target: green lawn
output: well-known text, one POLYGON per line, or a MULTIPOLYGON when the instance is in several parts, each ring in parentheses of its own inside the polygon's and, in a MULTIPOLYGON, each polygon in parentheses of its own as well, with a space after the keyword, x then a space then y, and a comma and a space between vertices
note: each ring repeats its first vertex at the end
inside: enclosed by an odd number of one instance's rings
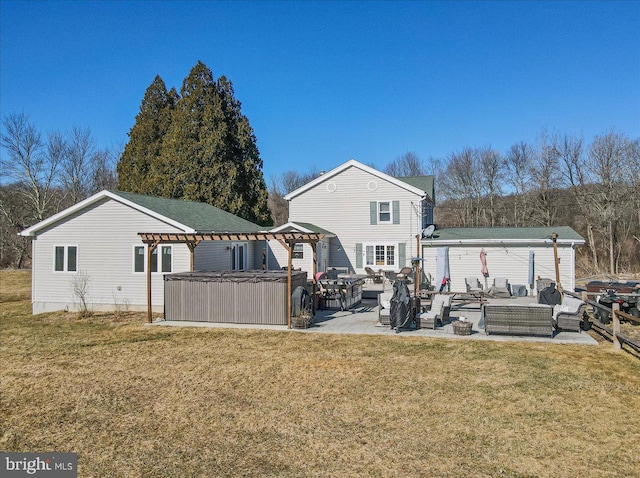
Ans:
POLYGON ((238 476, 309 477, 387 476, 392 477, 632 477, 640 473, 640 361, 623 352, 613 353, 610 344, 595 346, 465 341, 403 337, 339 336, 272 331, 154 327, 144 325, 144 314, 119 318, 103 315, 84 320, 69 312, 30 316, 29 273, 0 271, 0 451, 70 451, 78 453, 80 477, 234 477, 238 476))

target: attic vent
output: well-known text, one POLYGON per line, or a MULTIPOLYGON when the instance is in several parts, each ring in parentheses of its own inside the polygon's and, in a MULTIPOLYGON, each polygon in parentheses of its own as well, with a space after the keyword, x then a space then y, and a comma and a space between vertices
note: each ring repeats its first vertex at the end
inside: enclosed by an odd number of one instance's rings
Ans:
POLYGON ((335 183, 336 182, 328 182, 326 186, 327 191, 331 193, 335 192, 337 187, 335 183))
POLYGON ((367 186, 368 190, 373 191, 377 190, 377 186, 378 187, 376 180, 372 180, 368 182, 367 186))

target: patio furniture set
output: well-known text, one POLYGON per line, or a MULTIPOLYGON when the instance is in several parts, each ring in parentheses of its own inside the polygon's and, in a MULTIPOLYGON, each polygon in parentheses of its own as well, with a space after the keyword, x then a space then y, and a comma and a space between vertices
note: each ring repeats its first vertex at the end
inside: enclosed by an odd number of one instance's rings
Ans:
MULTIPOLYGON (((580 332, 582 322, 586 307, 586 302, 566 294, 560 304, 552 305, 535 303, 525 304, 496 304, 486 303, 482 304, 479 328, 484 330, 486 334, 532 335, 553 336, 555 331, 569 331, 580 332)), ((415 314, 416 327, 434 329, 450 322, 450 314, 452 295, 448 294, 435 294, 432 299, 430 307, 415 314)), ((390 325, 391 292, 378 295, 379 313, 379 322, 383 325, 390 325)), ((471 333, 470 322, 456 321, 454 325, 454 334, 467 335, 471 333)))

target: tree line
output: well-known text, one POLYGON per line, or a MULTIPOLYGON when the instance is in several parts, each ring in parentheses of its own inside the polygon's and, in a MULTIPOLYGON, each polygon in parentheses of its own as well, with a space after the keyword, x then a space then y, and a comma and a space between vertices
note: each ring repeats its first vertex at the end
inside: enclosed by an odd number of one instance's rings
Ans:
POLYGON ((54 131, 44 135, 32 124, 27 115, 22 113, 7 115, 3 120, 4 131, 0 137, 3 154, 0 158, 0 267, 22 267, 29 260, 29 241, 18 236, 18 232, 103 189, 114 189, 116 185, 115 162, 120 153, 116 149, 98 148, 90 130, 77 127, 68 132, 54 131))
MULTIPOLYGON (((0 160, 0 267, 28 265, 30 243, 16 233, 103 189, 118 189, 122 191, 205 202, 267 227, 288 222, 288 205, 283 196, 321 175, 315 168, 305 173, 291 170, 272 178, 267 190, 254 132, 234 95, 232 83, 223 76, 216 79, 209 68, 199 61, 184 80, 180 90, 169 89, 158 75, 145 92, 128 141, 122 150, 98 148, 89 129, 75 127, 70 131, 41 134, 25 114, 10 114, 3 119, 3 131, 0 137, 3 154, 0 160)), ((612 130, 597 136, 587 145, 581 136, 541 132, 533 143, 519 142, 503 153, 491 147, 466 147, 443 158, 423 160, 410 151, 380 169, 396 178, 433 174, 436 178, 436 224, 441 227, 555 226, 568 224, 585 237, 588 246, 577 251, 582 272, 589 273, 640 271, 640 140, 612 130)))

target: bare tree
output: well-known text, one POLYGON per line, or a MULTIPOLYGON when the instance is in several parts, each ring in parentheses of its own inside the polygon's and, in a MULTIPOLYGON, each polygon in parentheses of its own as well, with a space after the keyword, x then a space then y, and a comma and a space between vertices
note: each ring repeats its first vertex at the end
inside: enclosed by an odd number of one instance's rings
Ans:
POLYGON ((91 174, 88 194, 93 194, 105 189, 117 189, 117 178, 115 170, 116 158, 120 158, 120 155, 106 149, 102 149, 95 152, 91 159, 91 174))
POLYGON ((627 203, 626 196, 625 178, 628 173, 625 167, 629 150, 629 139, 624 135, 610 131, 604 135, 595 137, 589 150, 587 167, 589 175, 595 179, 594 188, 595 197, 591 200, 600 218, 603 228, 602 233, 608 246, 609 266, 609 272, 613 274, 617 273, 617 258, 619 254, 619 246, 624 238, 625 233, 618 237, 622 231, 624 220, 623 204, 627 203))
POLYGON ((52 132, 46 145, 42 139, 41 135, 29 121, 27 116, 23 114, 12 114, 4 118, 3 123, 6 132, 0 136, 0 144, 7 151, 7 156, 0 158, 1 177, 16 185, 16 192, 24 197, 31 216, 38 221, 43 219, 51 212, 57 210, 56 203, 59 199, 55 189, 58 171, 62 157, 63 142, 60 135, 52 132))
POLYGON ((557 139, 556 135, 550 138, 544 130, 539 136, 534 160, 531 164, 531 169, 530 174, 535 192, 532 196, 533 204, 531 219, 540 225, 545 226, 554 226, 558 211, 559 192, 562 186, 562 178, 557 148, 555 143, 557 139))
POLYGON ((91 172, 91 161, 95 151, 95 143, 89 129, 82 129, 74 127, 70 135, 65 156, 62 162, 61 175, 62 182, 72 204, 76 203, 87 197, 90 188, 91 172))
POLYGON ((529 202, 527 199, 531 189, 531 165, 534 159, 534 152, 532 147, 525 142, 519 142, 512 146, 507 153, 505 160, 505 181, 507 185, 512 187, 514 192, 513 211, 512 221, 508 221, 515 226, 524 226, 527 222, 529 214, 529 202))
POLYGON ((424 176, 428 174, 427 169, 423 161, 413 152, 407 152, 389 164, 384 170, 385 173, 394 177, 409 177, 424 176))
POLYGON ((488 207, 483 208, 484 212, 484 221, 483 225, 493 227, 498 223, 497 198, 502 195, 502 184, 505 174, 504 170, 505 164, 503 157, 498 151, 486 146, 478 151, 479 179, 481 187, 481 193, 486 199, 488 207))

